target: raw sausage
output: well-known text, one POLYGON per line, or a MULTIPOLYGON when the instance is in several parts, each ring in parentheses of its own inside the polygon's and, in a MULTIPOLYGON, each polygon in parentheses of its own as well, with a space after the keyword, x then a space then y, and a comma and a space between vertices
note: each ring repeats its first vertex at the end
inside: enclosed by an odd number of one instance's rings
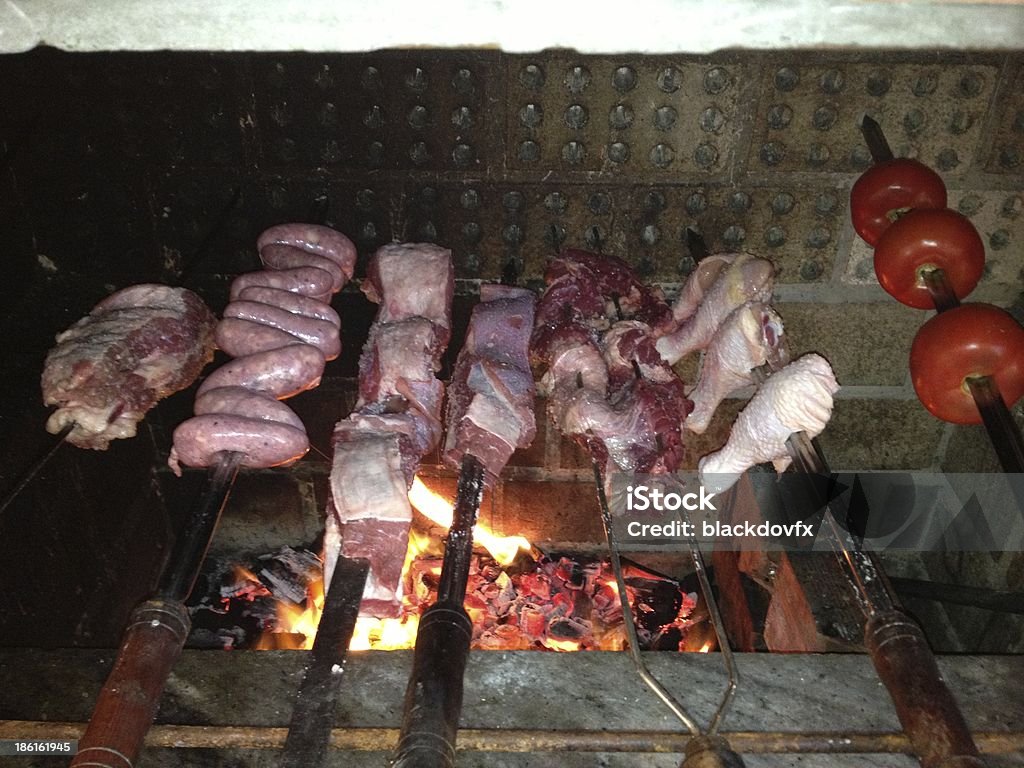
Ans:
POLYGON ((266 467, 290 464, 308 452, 309 445, 301 420, 284 404, 276 402, 318 385, 326 362, 340 354, 340 318, 328 304, 331 294, 340 290, 351 277, 355 265, 356 249, 346 236, 325 227, 303 224, 284 224, 266 230, 256 241, 266 270, 240 276, 231 284, 230 302, 215 332, 219 347, 235 359, 213 372, 199 388, 193 416, 176 429, 169 464, 175 472, 180 472, 179 463, 198 467, 215 464, 221 452, 242 452, 244 467, 266 467))

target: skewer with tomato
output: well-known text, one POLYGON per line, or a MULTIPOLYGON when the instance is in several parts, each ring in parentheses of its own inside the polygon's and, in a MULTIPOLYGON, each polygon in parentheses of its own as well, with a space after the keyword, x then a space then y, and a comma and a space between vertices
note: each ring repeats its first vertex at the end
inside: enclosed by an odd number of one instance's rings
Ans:
POLYGON ((851 191, 851 216, 856 232, 874 248, 874 267, 881 286, 904 305, 940 312, 921 327, 911 347, 910 368, 915 391, 926 408, 936 417, 955 424, 985 424, 1005 472, 1024 472, 1024 441, 1006 406, 1024 395, 1024 328, 1007 312, 989 304, 960 304, 960 300, 972 292, 982 276, 985 258, 984 245, 976 229, 966 217, 946 207, 947 195, 943 181, 935 172, 915 160, 894 158, 877 122, 866 116, 861 127, 876 163, 857 180, 851 191))

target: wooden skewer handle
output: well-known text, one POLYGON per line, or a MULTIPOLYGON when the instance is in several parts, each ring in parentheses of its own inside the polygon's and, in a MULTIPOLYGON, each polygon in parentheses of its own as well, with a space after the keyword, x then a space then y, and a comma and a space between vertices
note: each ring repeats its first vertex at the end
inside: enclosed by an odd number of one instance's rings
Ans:
POLYGON ((185 605, 179 601, 153 599, 140 604, 133 612, 121 644, 115 664, 101 691, 88 727, 79 744, 79 751, 70 765, 94 768, 133 768, 158 708, 168 675, 179 657, 190 629, 190 619, 185 605))
POLYGON ((865 627, 865 642, 877 672, 892 698, 899 719, 923 768, 984 768, 970 731, 950 690, 943 679, 920 626, 900 610, 873 614, 865 627))

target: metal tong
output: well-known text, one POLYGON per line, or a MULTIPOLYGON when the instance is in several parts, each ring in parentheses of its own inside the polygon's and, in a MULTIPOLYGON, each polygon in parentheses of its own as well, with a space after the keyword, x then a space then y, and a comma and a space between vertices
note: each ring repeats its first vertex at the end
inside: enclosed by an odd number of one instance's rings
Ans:
POLYGON ((619 549, 613 529, 613 523, 605 489, 602 470, 596 458, 592 458, 592 463, 598 500, 610 553, 610 558, 623 614, 623 620, 629 646, 630 655, 642 680, 682 723, 692 735, 685 748, 686 755, 680 768, 744 768, 742 758, 730 748, 727 740, 719 734, 722 722, 733 700, 739 681, 739 674, 701 553, 692 537, 688 539, 688 546, 700 587, 706 601, 719 648, 728 674, 728 682, 706 730, 702 730, 697 721, 648 669, 639 650, 639 642, 623 575, 619 549))

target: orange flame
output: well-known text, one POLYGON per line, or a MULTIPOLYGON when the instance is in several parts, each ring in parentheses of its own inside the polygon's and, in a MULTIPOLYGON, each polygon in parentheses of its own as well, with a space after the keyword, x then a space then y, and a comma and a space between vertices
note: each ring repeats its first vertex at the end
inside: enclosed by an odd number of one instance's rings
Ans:
MULTIPOLYGON (((506 566, 511 564, 520 550, 530 551, 531 543, 522 536, 502 536, 494 533, 484 525, 478 523, 473 529, 474 541, 486 549, 499 564, 506 566)), ((452 524, 454 512, 452 502, 448 500, 426 487, 418 477, 414 481, 409 492, 410 503, 421 513, 442 527, 449 528, 452 524)))
POLYGON ((277 610, 278 632, 262 634, 255 645, 257 650, 273 649, 282 650, 308 650, 312 648, 323 609, 324 601, 324 591, 322 579, 308 583, 305 607, 279 602, 277 610), (288 633, 293 636, 298 635, 304 636, 302 640, 287 641, 280 633, 288 633))
POLYGON ((700 653, 709 653, 713 646, 713 641, 707 640, 701 647, 698 651, 700 653))
POLYGON ((580 641, 565 639, 557 639, 548 637, 542 640, 542 644, 546 647, 552 650, 569 652, 574 651, 579 651, 581 647, 580 641))
POLYGON ((348 649, 354 651, 371 650, 390 650, 405 649, 414 647, 419 618, 416 614, 401 618, 389 618, 359 617, 348 649))

